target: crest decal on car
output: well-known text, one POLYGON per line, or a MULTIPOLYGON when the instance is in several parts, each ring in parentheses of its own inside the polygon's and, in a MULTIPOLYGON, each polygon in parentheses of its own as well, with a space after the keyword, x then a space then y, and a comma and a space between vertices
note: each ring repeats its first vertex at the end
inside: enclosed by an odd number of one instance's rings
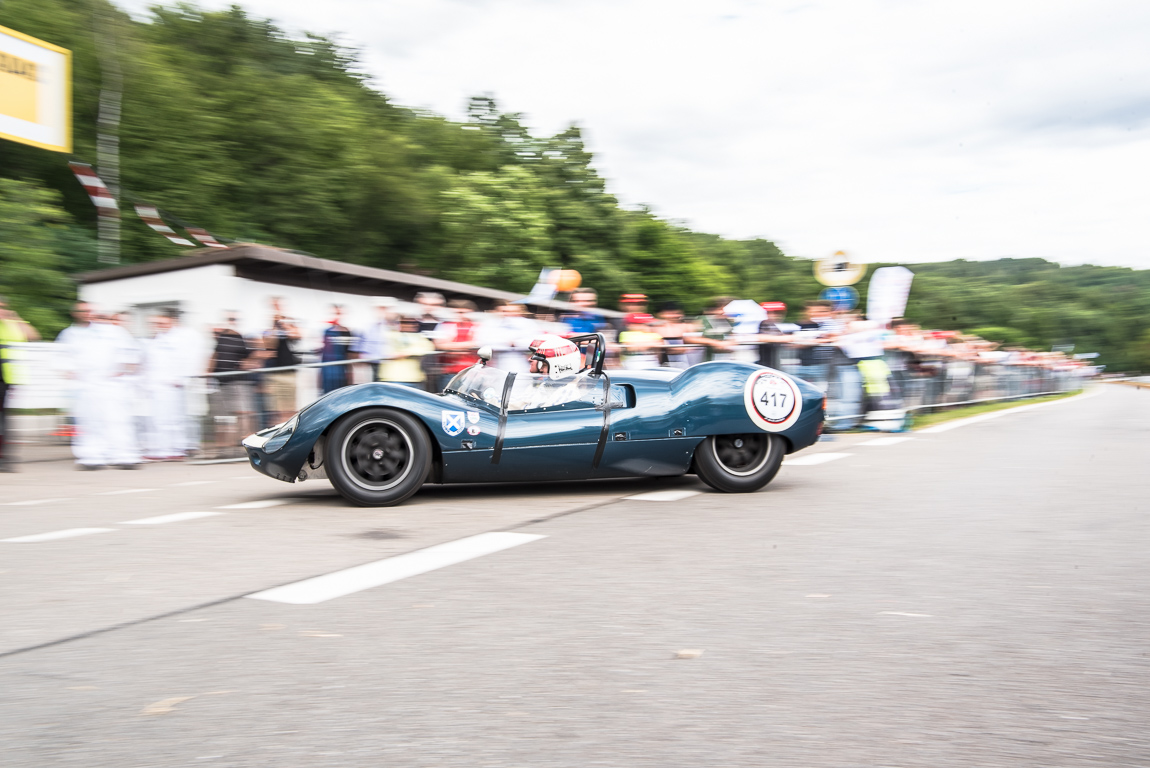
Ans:
POLYGON ((444 410, 441 414, 441 424, 444 432, 448 435, 453 437, 460 434, 464 429, 466 416, 464 412, 460 411, 452 411, 444 410))
POLYGON ((802 397, 797 385, 791 377, 773 370, 761 370, 754 373, 749 377, 744 390, 744 402, 748 415, 757 426, 768 432, 780 432, 794 425, 802 411, 802 397))

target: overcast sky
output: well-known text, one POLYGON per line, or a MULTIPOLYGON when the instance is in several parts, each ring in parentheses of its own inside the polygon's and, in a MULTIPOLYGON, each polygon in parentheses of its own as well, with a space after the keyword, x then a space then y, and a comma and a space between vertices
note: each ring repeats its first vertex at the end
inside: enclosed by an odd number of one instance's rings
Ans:
MULTIPOLYGON (((1030 257, 1150 268, 1150 4, 1144 0, 965 0, 961 3, 914 0, 840 0, 833 2, 718 0, 246 0, 239 4, 289 30, 328 33, 359 49, 378 87, 398 102, 461 119, 468 96, 490 91, 506 111, 523 112, 536 134, 551 134, 578 122, 611 191, 626 205, 649 204, 658 214, 725 237, 770 237, 792 256, 818 257, 842 248, 864 262, 1030 257)), ((149 0, 115 0, 140 16, 149 0)), ((224 7, 225 0, 206 0, 204 7, 224 7)))

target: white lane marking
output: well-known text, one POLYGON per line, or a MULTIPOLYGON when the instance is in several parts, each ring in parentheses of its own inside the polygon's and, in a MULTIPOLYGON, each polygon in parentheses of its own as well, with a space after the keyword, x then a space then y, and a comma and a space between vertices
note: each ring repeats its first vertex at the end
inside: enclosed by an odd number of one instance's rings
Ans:
POLYGON ((1062 399, 1005 409, 963 419, 957 420, 915 431, 919 434, 931 434, 944 432, 971 424, 982 422, 1008 415, 1027 411, 1051 405, 1081 400, 1096 396, 1101 393, 1101 389, 1090 392, 1062 399))
POLYGON ((124 525, 130 524, 137 525, 157 525, 185 521, 224 514, 219 512, 202 511, 200 512, 186 512, 125 521, 118 523, 124 525))
POLYGON ((55 540, 100 533, 115 530, 108 528, 76 528, 61 530, 47 533, 4 539, 0 541, 10 543, 35 543, 55 540))
POLYGON ((649 492, 623 497, 628 500, 638 500, 658 502, 661 501, 676 501, 697 495, 701 492, 697 490, 669 490, 665 491, 659 491, 649 492))
POLYGON ((112 491, 102 492, 93 495, 119 495, 143 492, 155 491, 158 489, 150 488, 135 488, 133 489, 128 489, 112 491))
POLYGON ((886 615, 910 617, 933 617, 929 614, 904 612, 891 611, 879 612, 879 615, 886 615))
POLYGON ((251 594, 247 598, 292 604, 314 604, 386 584, 538 540, 546 536, 509 532, 490 532, 431 547, 402 555, 251 594))
POLYGON ((217 509, 258 509, 278 506, 292 503, 295 499, 266 499, 217 507, 217 509))
POLYGON ((915 438, 903 436, 891 436, 889 437, 880 437, 858 443, 855 445, 862 446, 886 446, 898 444, 904 442, 913 440, 915 438))
POLYGON ((854 455, 849 453, 840 453, 826 452, 786 459, 784 463, 789 466, 809 466, 822 464, 854 455))
POLYGON ((12 502, 7 502, 3 505, 20 506, 37 505, 50 503, 67 501, 71 500, 71 497, 63 497, 59 498, 54 498, 12 502))
POLYGON ((172 485, 171 487, 185 487, 202 485, 215 483, 217 481, 207 480, 202 480, 198 481, 193 481, 177 483, 172 485))

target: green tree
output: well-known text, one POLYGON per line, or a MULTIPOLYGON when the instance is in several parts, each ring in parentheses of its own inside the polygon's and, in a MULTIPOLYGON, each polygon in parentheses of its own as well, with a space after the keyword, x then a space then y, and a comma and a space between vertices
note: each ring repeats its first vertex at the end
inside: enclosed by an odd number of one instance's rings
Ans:
POLYGON ((68 324, 68 307, 75 294, 72 282, 62 273, 66 258, 60 249, 66 239, 65 228, 66 216, 59 204, 59 196, 34 184, 8 179, 0 179, 0 293, 8 296, 14 310, 35 327, 44 338, 51 338, 68 324))
POLYGON ((685 232, 655 217, 645 210, 629 214, 625 228, 625 250, 627 266, 638 283, 630 288, 647 293, 654 307, 665 301, 678 301, 688 312, 699 312, 710 297, 731 293, 736 289, 733 278, 725 269, 702 258, 685 232))
POLYGON ((445 233, 440 271, 454 279, 525 293, 531 288, 541 268, 553 265, 553 246, 550 221, 544 204, 541 186, 533 174, 520 166, 507 166, 496 172, 477 172, 461 174, 454 185, 443 193, 445 208, 443 223, 445 233))
MULTIPOLYGON (((808 261, 789 258, 770 240, 731 240, 660 219, 649 210, 624 210, 607 190, 577 125, 548 138, 532 135, 522 114, 504 112, 490 93, 471 98, 464 122, 395 104, 365 78, 356 52, 316 35, 292 36, 236 7, 209 12, 187 3, 156 7, 146 21, 135 21, 105 0, 2 0, 0 23, 73 50, 75 154, 94 163, 97 106, 101 74, 92 21, 95 14, 108 15, 125 77, 120 150, 124 204, 122 259, 129 264, 187 252, 159 236, 131 214, 131 202, 146 201, 226 238, 260 242, 372 266, 404 269, 524 292, 543 266, 576 268, 608 307, 625 291, 646 291, 654 304, 674 299, 695 311, 715 293, 788 303, 791 320, 820 290, 808 261)), ((1150 329, 1150 271, 1088 266, 1062 267, 1039 258, 909 265, 916 274, 906 315, 923 326, 955 330, 974 329, 1039 346, 1075 343, 1077 351, 1096 351, 1113 371, 1141 366, 1141 341, 1150 329)), ((0 280, 12 300, 50 330, 62 321, 67 275, 94 268, 95 209, 58 154, 0 140, 0 179, 30 184, 5 194, 4 217, 21 232, 2 244, 14 266, 0 280), (28 221, 44 231, 26 240, 28 221), (27 253, 54 253, 38 261, 27 253)))

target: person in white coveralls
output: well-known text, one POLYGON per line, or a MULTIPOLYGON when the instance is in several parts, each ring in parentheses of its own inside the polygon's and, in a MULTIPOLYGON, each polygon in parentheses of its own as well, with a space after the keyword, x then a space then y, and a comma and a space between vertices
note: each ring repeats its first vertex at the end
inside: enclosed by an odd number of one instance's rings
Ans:
POLYGON ((182 459, 193 446, 189 427, 188 394, 189 377, 196 373, 198 359, 195 352, 195 340, 191 333, 176 323, 175 312, 169 312, 153 318, 156 334, 147 344, 144 377, 150 403, 150 423, 147 453, 147 458, 161 460, 182 459))
POLYGON ((126 330, 93 313, 86 302, 78 302, 73 309, 74 324, 63 331, 57 339, 62 348, 62 358, 66 373, 75 383, 73 411, 77 434, 73 444, 73 452, 79 469, 99 469, 105 467, 136 468, 140 462, 133 421, 131 376, 137 372, 140 361, 138 347, 126 330))

